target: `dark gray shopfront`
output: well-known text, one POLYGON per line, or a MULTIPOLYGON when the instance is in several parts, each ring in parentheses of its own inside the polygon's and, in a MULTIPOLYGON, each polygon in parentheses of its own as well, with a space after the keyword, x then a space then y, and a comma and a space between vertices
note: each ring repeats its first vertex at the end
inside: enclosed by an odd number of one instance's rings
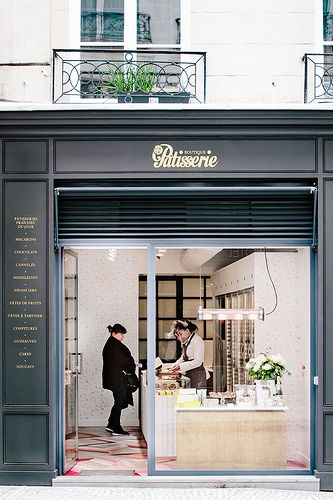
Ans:
POLYGON ((319 385, 311 388, 313 399, 312 425, 313 469, 320 478, 322 489, 333 489, 333 370, 331 361, 333 317, 330 296, 333 279, 331 258, 333 242, 330 220, 333 215, 333 142, 332 113, 328 111, 250 111, 209 110, 204 108, 187 110, 16 111, 1 113, 2 239, 2 326, 1 443, 0 484, 48 484, 59 472, 59 413, 60 395, 57 332, 58 327, 56 251, 59 241, 120 239, 163 240, 172 239, 212 241, 216 238, 228 240, 234 244, 245 239, 259 245, 293 243, 312 247, 316 284, 313 291, 312 332, 313 376, 318 376, 319 385), (113 216, 118 213, 110 226, 101 215, 110 205, 113 216), (159 216, 150 216, 158 206, 159 216))

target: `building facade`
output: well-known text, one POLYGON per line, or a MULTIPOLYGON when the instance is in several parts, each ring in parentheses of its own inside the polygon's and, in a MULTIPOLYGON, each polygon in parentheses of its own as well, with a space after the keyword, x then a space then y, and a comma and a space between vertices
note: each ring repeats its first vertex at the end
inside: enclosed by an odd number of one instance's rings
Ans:
POLYGON ((294 0, 283 6, 279 1, 257 1, 253 4, 242 3, 236 6, 224 1, 211 1, 205 6, 198 0, 176 0, 168 3, 139 0, 137 8, 141 31, 137 32, 135 2, 131 0, 84 2, 76 1, 36 2, 33 10, 27 5, 2 5, 1 30, 3 39, 0 99, 11 102, 50 102, 52 94, 52 49, 111 49, 128 50, 141 49, 193 51, 207 52, 207 85, 206 99, 207 103, 302 103, 304 90, 304 53, 324 53, 324 47, 330 47, 330 3, 313 0, 294 0), (325 19, 325 34, 323 27, 323 15, 325 19), (39 23, 41 18, 45 19, 45 23, 39 23), (112 30, 116 24, 118 31, 112 30))

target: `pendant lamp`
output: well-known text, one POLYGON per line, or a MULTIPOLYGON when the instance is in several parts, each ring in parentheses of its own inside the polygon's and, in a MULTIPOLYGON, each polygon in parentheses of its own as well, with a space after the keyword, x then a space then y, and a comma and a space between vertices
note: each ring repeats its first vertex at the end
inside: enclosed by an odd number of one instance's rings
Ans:
POLYGON ((201 305, 198 310, 197 317, 198 320, 260 320, 264 321, 265 315, 264 308, 260 307, 257 309, 232 309, 204 308, 203 309, 201 305))

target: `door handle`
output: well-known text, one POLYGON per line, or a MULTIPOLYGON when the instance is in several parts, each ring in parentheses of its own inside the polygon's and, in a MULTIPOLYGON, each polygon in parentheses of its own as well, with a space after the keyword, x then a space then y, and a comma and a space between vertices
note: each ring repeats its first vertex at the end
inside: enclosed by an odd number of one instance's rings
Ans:
POLYGON ((70 366, 71 374, 75 375, 76 373, 77 368, 76 365, 76 358, 77 354, 75 352, 71 352, 73 353, 70 353, 70 366))
POLYGON ((71 364, 70 368, 72 375, 81 374, 82 370, 82 353, 77 353, 73 352, 70 354, 71 358, 71 364))
POLYGON ((77 372, 79 376, 82 372, 82 353, 78 352, 80 353, 77 353, 77 372))

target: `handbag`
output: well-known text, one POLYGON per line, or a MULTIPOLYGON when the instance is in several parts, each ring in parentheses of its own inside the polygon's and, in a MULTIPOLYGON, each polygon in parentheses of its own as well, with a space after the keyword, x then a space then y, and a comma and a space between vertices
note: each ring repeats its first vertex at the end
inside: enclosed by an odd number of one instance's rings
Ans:
POLYGON ((139 380, 136 374, 137 373, 128 373, 124 371, 123 372, 123 373, 125 377, 126 384, 129 389, 131 392, 135 392, 139 387, 139 380))

